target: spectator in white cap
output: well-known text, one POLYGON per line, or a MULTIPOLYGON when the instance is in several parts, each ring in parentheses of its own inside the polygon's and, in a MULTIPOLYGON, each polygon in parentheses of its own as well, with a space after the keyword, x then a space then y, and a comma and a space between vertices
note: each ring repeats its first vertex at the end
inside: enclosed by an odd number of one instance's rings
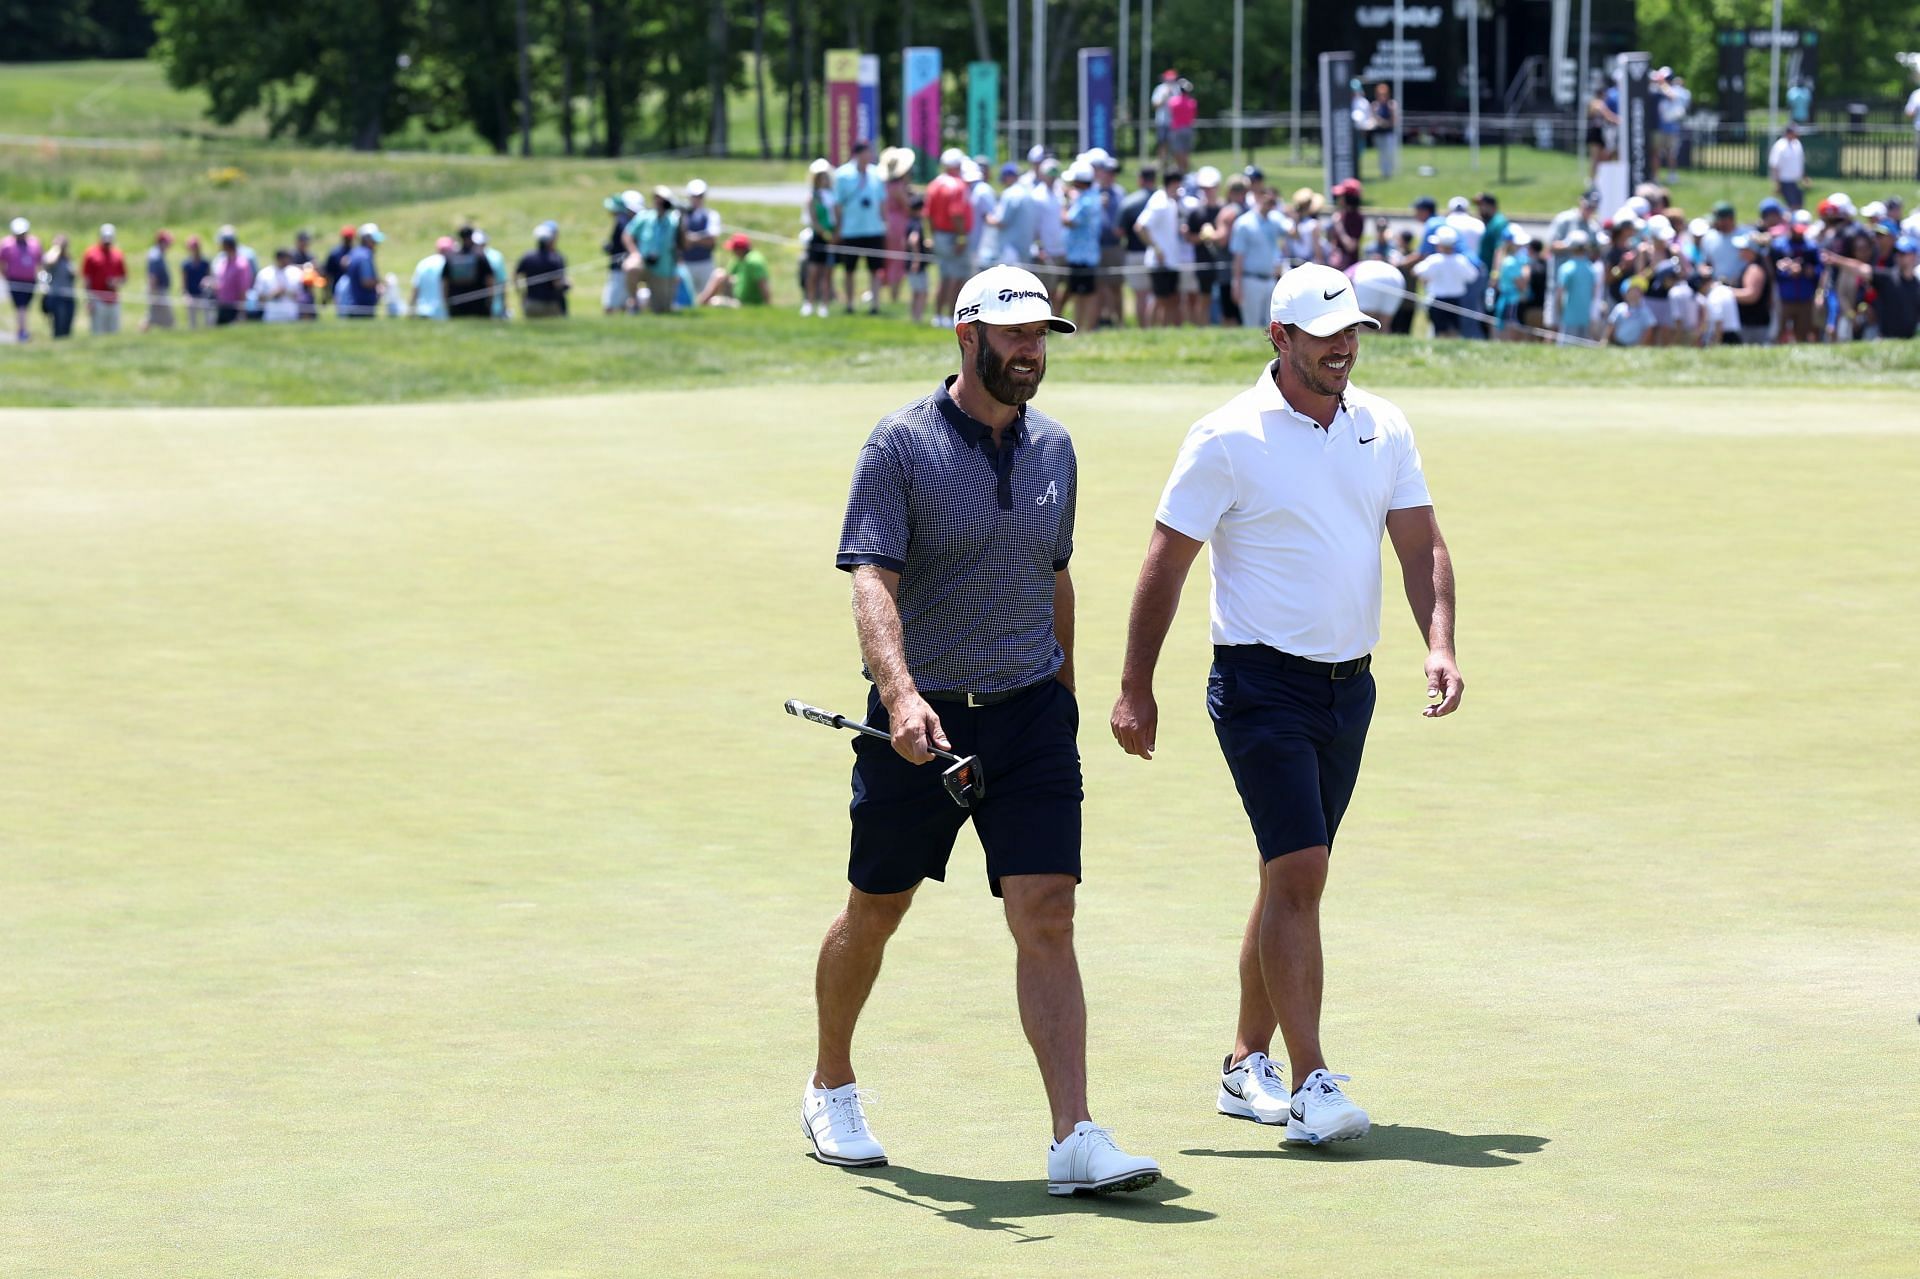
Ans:
MULTIPOLYGON (((1443 224, 1455 230, 1457 252, 1474 267, 1474 279, 1468 287, 1466 309, 1473 313, 1485 309, 1488 278, 1485 266, 1481 260, 1482 241, 1486 230, 1486 223, 1474 213, 1465 195, 1455 195, 1449 200, 1443 224)), ((1485 339, 1486 331, 1477 313, 1461 316, 1461 336, 1471 339, 1485 339)))
POLYGON ((100 226, 98 242, 88 248, 82 259, 81 272, 86 289, 90 331, 96 335, 117 334, 120 330, 120 309, 119 290, 128 276, 124 256, 115 243, 116 229, 112 223, 100 226))
POLYGON ((1071 193, 1062 193, 1061 167, 1057 159, 1050 155, 1043 158, 1025 180, 1030 187, 1035 213, 1035 249, 1033 270, 1048 286, 1057 309, 1063 305, 1068 283, 1065 255, 1065 225, 1062 217, 1071 193))
POLYGON ((810 185, 806 216, 802 316, 825 318, 831 313, 833 248, 839 234, 839 208, 834 189, 834 168, 825 158, 816 158, 809 166, 810 185))
POLYGON ((358 243, 346 259, 342 281, 346 301, 339 310, 343 318, 372 319, 377 315, 381 297, 385 287, 377 267, 376 248, 385 239, 377 224, 370 222, 359 226, 357 233, 358 243))
POLYGON ((697 297, 704 292, 715 270, 715 250, 723 230, 720 217, 705 204, 709 188, 704 180, 696 178, 688 183, 686 188, 687 206, 682 215, 683 247, 680 260, 686 267, 693 293, 697 297))
POLYGON ((656 186, 653 191, 652 206, 636 215, 623 234, 628 254, 629 284, 637 297, 643 284, 647 290, 647 311, 657 314, 667 314, 672 308, 678 284, 678 259, 681 223, 673 192, 665 186, 656 186))
POLYGON ((488 264, 488 314, 495 319, 504 319, 510 317, 507 305, 508 279, 505 258, 498 248, 492 245, 485 231, 476 228, 472 240, 488 264))
POLYGON ((1348 1075, 1332 1073, 1321 1037, 1323 955, 1319 914, 1331 850, 1355 787, 1376 698, 1371 666, 1380 626, 1383 534, 1390 541, 1423 644, 1427 718, 1445 716, 1459 707, 1464 687, 1454 653, 1452 571, 1408 420, 1391 402, 1351 385, 1362 329, 1380 325, 1360 309, 1350 280, 1332 267, 1305 263, 1287 272, 1273 293, 1268 336, 1275 354, 1248 388, 1200 419, 1187 433, 1160 500, 1131 606, 1120 692, 1109 718, 1115 740, 1128 753, 1150 759, 1158 746, 1154 674, 1189 571, 1203 545, 1210 547, 1213 654, 1206 708, 1255 836, 1257 892, 1238 950, 1237 1023, 1214 1028, 1226 1053, 1217 1080, 1216 1109, 1224 1114, 1282 1128, 1286 1140, 1318 1145, 1367 1137, 1372 1119, 1341 1089, 1348 1075))
POLYGON ((36 292, 42 252, 40 241, 30 234, 30 223, 26 217, 16 217, 11 220, 9 237, 0 241, 0 275, 4 276, 16 316, 16 341, 22 343, 29 341, 29 318, 36 292))
POLYGON ((1103 203, 1095 187, 1092 166, 1080 160, 1067 172, 1066 180, 1072 191, 1071 203, 1062 215, 1065 233, 1065 258, 1068 269, 1068 293, 1072 297, 1076 326, 1089 330, 1098 326, 1101 311, 1098 272, 1100 261, 1100 234, 1105 222, 1103 203))
POLYGON ((924 196, 926 218, 931 231, 934 254, 941 275, 931 323, 937 328, 950 326, 952 310, 961 284, 971 273, 968 257, 968 239, 972 226, 971 184, 963 177, 967 159, 959 149, 948 148, 940 158, 942 172, 929 183, 924 196))
POLYGON ((1479 275, 1477 262, 1458 251, 1458 234, 1452 226, 1443 225, 1432 234, 1435 252, 1420 260, 1413 268, 1415 276, 1427 287, 1429 322, 1435 339, 1458 337, 1461 331, 1461 311, 1471 305, 1469 293, 1479 275))

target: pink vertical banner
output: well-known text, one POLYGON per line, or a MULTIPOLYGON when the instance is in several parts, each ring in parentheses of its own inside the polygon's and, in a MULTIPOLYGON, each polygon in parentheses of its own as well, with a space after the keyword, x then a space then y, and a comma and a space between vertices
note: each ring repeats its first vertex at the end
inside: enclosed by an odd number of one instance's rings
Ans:
POLYGON ((827 124, 826 131, 826 156, 831 163, 838 165, 850 160, 858 135, 859 97, 860 93, 858 81, 860 56, 859 50, 826 50, 825 63, 827 124))
POLYGON ((941 82, 942 74, 941 50, 936 47, 908 47, 903 52, 903 88, 905 101, 906 143, 916 151, 914 178, 919 181, 929 181, 937 171, 943 131, 941 82))

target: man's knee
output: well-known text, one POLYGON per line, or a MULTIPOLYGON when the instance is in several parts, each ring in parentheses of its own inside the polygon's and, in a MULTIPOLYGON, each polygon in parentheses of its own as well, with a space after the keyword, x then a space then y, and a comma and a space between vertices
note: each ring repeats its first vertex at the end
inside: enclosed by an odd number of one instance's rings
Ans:
POLYGON ((1325 887, 1329 862, 1329 848, 1323 844, 1295 850, 1267 861, 1262 867, 1262 894, 1268 908, 1297 911, 1315 908, 1325 887))
POLYGON ((914 895, 914 889, 888 894, 870 894, 857 889, 850 889, 848 902, 844 914, 849 930, 864 937, 882 939, 890 937, 898 928, 909 908, 914 895))
POLYGON ((1055 946, 1072 941, 1076 882, 1071 875, 1026 875, 1005 877, 1001 883, 1009 928, 1018 946, 1055 946))

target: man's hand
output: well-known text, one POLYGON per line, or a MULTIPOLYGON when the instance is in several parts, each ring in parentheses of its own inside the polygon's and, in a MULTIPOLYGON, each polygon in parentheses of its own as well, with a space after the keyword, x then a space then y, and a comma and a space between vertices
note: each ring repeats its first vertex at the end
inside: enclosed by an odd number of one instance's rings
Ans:
POLYGON ((1458 709, 1464 690, 1464 682, 1452 653, 1438 650, 1429 653, 1426 665, 1426 673, 1428 684, 1427 695, 1430 700, 1437 698, 1442 699, 1423 708, 1422 714, 1427 717, 1442 717, 1458 709))
POLYGON ((1110 719, 1110 727, 1116 741, 1127 753, 1151 760, 1155 748, 1157 731, 1157 703, 1150 692, 1131 694, 1123 691, 1113 708, 1110 719))
POLYGON ((934 758, 929 745, 945 750, 952 750, 936 713, 924 699, 915 693, 900 699, 900 705, 888 707, 894 750, 915 765, 927 763, 934 758))

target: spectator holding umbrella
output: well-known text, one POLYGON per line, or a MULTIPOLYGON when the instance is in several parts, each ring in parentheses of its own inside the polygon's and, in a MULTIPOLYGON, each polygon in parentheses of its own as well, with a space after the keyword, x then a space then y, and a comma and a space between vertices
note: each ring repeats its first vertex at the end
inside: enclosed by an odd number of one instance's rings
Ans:
POLYGON ((11 220, 9 237, 0 242, 0 275, 4 275, 8 291, 15 310, 16 326, 16 339, 20 344, 29 341, 29 317, 36 291, 43 250, 38 239, 30 234, 30 221, 22 216, 11 220))

